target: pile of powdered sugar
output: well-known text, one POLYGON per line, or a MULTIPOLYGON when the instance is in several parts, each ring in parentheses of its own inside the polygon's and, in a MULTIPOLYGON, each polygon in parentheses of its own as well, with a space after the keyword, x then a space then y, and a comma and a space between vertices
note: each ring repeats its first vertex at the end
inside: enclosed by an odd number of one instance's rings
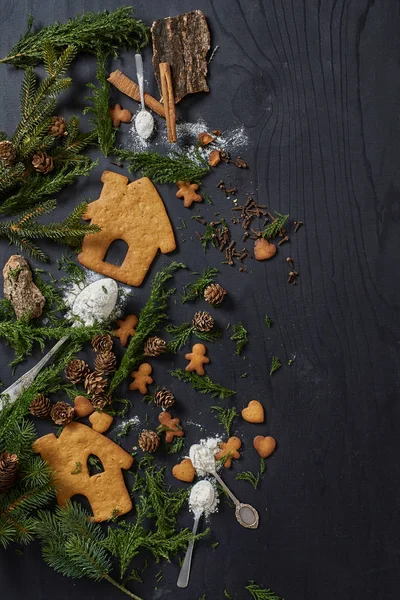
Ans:
POLYGON ((219 501, 217 492, 215 486, 208 480, 204 479, 196 483, 192 488, 189 497, 189 510, 194 513, 200 511, 202 511, 206 517, 217 511, 218 503, 219 501))
POLYGON ((216 469, 216 465, 215 456, 220 450, 219 446, 220 438, 210 438, 201 440, 198 444, 192 445, 189 451, 189 457, 199 477, 205 476, 216 469))

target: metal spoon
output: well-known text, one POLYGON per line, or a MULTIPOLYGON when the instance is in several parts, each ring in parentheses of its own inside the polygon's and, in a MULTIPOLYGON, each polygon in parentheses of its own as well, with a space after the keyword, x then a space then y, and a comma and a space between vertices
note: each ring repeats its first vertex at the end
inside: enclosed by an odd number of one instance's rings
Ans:
MULTIPOLYGON (((111 279, 101 279, 84 288, 75 299, 71 313, 79 315, 78 308, 85 298, 94 295, 96 302, 86 304, 92 313, 88 315, 88 321, 91 317, 93 321, 102 321, 109 317, 116 304, 118 293, 118 287, 115 281, 111 279)), ((68 335, 60 339, 54 346, 34 367, 24 374, 0 395, 0 411, 4 408, 5 404, 9 405, 15 402, 25 389, 31 385, 39 373, 55 354, 60 347, 71 337, 68 335)), ((81 323, 75 322, 72 326, 76 326, 81 323)))
POLYGON ((135 118, 135 127, 138 135, 144 139, 148 139, 151 136, 154 129, 154 119, 150 112, 145 108, 144 93, 143 61, 141 54, 135 54, 135 60, 141 103, 141 109, 135 118))
POLYGON ((220 484, 235 504, 235 516, 240 525, 246 528, 255 529, 259 526, 259 515, 255 508, 248 504, 240 502, 229 489, 216 471, 216 465, 213 452, 206 446, 200 444, 192 446, 190 453, 190 457, 195 468, 197 468, 196 463, 196 452, 197 448, 201 449, 203 461, 201 468, 213 476, 220 484))
MULTIPOLYGON (((177 586, 181 588, 186 588, 188 585, 190 573, 193 549, 194 547, 194 538, 189 543, 181 569, 179 575, 177 582, 177 586)), ((191 492, 192 494, 196 487, 200 485, 203 487, 207 485, 210 489, 210 499, 208 504, 202 509, 193 510, 194 516, 194 523, 192 531, 193 536, 195 536, 197 532, 199 522, 203 512, 210 508, 212 506, 215 499, 215 491, 213 486, 208 480, 201 480, 193 487, 191 492)))

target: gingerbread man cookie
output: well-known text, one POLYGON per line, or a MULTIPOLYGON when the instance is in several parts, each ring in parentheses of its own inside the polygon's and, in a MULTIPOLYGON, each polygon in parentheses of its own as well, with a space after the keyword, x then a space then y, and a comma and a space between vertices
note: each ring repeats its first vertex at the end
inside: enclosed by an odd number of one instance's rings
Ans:
POLYGON ((124 319, 117 320, 118 329, 114 330, 113 333, 114 337, 119 338, 122 346, 126 346, 129 338, 134 336, 136 332, 136 328, 138 324, 138 317, 135 314, 129 315, 124 319))
POLYGON ((167 443, 171 443, 175 437, 184 437, 184 432, 180 424, 180 418, 173 418, 171 414, 167 411, 163 411, 158 417, 160 424, 159 431, 165 433, 165 438, 167 443))
POLYGON ((129 389, 132 391, 138 390, 142 395, 147 394, 147 385, 151 385, 153 383, 153 379, 150 375, 152 372, 152 366, 148 363, 142 363, 139 367, 137 371, 134 371, 130 374, 133 380, 129 386, 129 389))
POLYGON ((198 184, 192 184, 189 182, 182 181, 178 181, 176 185, 179 189, 176 193, 176 198, 184 198, 184 207, 191 207, 193 202, 202 202, 202 197, 195 192, 199 188, 198 184))
POLYGON ((195 371, 198 375, 202 376, 205 374, 204 365, 209 363, 210 359, 204 355, 208 352, 206 348, 203 344, 199 343, 192 346, 192 352, 185 355, 185 359, 190 361, 185 370, 189 372, 195 371))
POLYGON ((240 449, 242 444, 240 439, 235 436, 231 436, 227 442, 220 442, 218 446, 222 449, 215 456, 215 460, 224 460, 224 467, 230 468, 232 464, 232 460, 240 458, 240 454, 238 450, 240 449))

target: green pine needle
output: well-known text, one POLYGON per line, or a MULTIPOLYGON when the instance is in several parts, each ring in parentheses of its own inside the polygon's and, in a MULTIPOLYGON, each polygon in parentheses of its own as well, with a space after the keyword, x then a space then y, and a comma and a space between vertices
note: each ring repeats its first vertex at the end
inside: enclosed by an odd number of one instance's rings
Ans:
POLYGON ((195 161, 189 154, 182 152, 173 152, 169 155, 162 155, 156 152, 134 152, 124 149, 118 149, 115 153, 121 159, 130 163, 128 169, 131 172, 141 171, 143 176, 149 177, 154 183, 169 183, 174 184, 179 181, 189 181, 192 183, 200 183, 202 179, 206 176, 210 169, 206 161, 197 153, 195 161))
POLYGON ((96 13, 91 12, 80 14, 63 24, 58 22, 53 25, 43 28, 36 32, 32 32, 33 16, 29 18, 27 31, 10 51, 7 56, 0 60, 0 63, 12 63, 17 67, 34 66, 44 61, 44 47, 49 41, 54 47, 55 53, 59 54, 66 46, 73 45, 78 52, 86 52, 94 54, 106 52, 117 56, 120 48, 134 48, 137 52, 149 42, 149 29, 143 22, 134 18, 134 12, 131 6, 122 7, 111 13, 107 11, 96 13))
POLYGON ((179 437, 181 438, 176 438, 174 442, 173 443, 168 445, 167 452, 169 454, 179 453, 182 451, 185 444, 185 438, 183 437, 179 437))
POLYGON ((256 476, 250 471, 243 471, 237 475, 235 479, 238 480, 248 481, 254 488, 255 489, 257 488, 259 483, 260 477, 259 472, 256 476))
POLYGON ((200 377, 197 373, 191 372, 187 372, 180 369, 169 371, 170 375, 179 379, 180 380, 190 384, 193 388, 195 390, 202 394, 207 394, 214 398, 217 397, 224 399, 233 395, 236 394, 236 391, 225 388, 219 384, 214 382, 206 375, 200 377))
POLYGON ((220 330, 214 328, 211 332, 204 332, 200 331, 190 323, 184 323, 177 326, 170 324, 166 327, 166 331, 174 336, 173 339, 168 342, 168 351, 172 353, 177 353, 188 341, 192 334, 204 341, 213 342, 217 340, 221 335, 220 330))
POLYGON ((262 232, 262 236, 268 239, 272 239, 277 236, 284 227, 289 217, 289 214, 283 215, 275 211, 276 219, 272 222, 267 224, 264 228, 262 232))
POLYGON ((268 315, 265 315, 265 322, 268 328, 271 328, 273 324, 272 320, 271 319, 268 315))
POLYGON ((139 317, 139 323, 134 337, 132 337, 119 366, 113 377, 110 387, 110 391, 113 391, 122 381, 128 377, 131 372, 143 358, 143 346, 147 339, 161 324, 167 316, 166 311, 169 297, 174 293, 173 289, 166 290, 165 286, 172 277, 175 271, 186 266, 181 263, 172 262, 155 275, 151 287, 150 295, 146 304, 141 311, 139 317))
POLYGON ((214 415, 219 423, 224 427, 226 432, 229 438, 234 419, 239 415, 234 407, 225 409, 219 406, 212 406, 210 411, 213 411, 214 415))
MULTIPOLYGON (((203 296, 204 290, 207 286, 214 282, 214 279, 218 272, 218 269, 214 268, 206 267, 203 271, 199 278, 192 283, 187 284, 183 289, 180 295, 182 304, 186 302, 195 300, 203 296)), ((196 273, 192 273, 193 276, 196 273)))
POLYGON ((247 331, 241 322, 233 325, 233 333, 230 339, 236 342, 236 355, 240 355, 248 342, 247 331))
POLYGON ((86 99, 93 104, 84 109, 83 114, 90 113, 91 115, 90 121, 94 128, 100 149, 106 158, 112 151, 115 144, 116 130, 113 125, 109 111, 110 105, 110 85, 107 80, 106 68, 107 58, 107 54, 99 54, 97 58, 97 68, 96 75, 99 85, 87 84, 92 91, 92 96, 86 99))
POLYGON ((270 375, 271 375, 275 372, 281 367, 281 363, 279 359, 275 356, 273 356, 271 362, 270 375))
POLYGON ((248 586, 244 588, 251 593, 253 600, 284 600, 284 598, 278 596, 273 592, 269 589, 266 589, 258 585, 254 581, 250 581, 248 586))

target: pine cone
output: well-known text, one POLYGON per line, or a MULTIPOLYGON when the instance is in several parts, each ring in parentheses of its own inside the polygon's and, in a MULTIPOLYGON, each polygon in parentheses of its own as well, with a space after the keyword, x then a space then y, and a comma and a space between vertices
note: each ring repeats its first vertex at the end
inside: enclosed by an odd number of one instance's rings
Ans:
POLYGON ((227 292, 224 288, 217 283, 212 283, 205 288, 204 293, 204 299, 212 305, 216 306, 220 304, 223 300, 227 292))
POLYGON ((214 326, 214 320, 211 314, 206 311, 199 311, 194 314, 192 322, 193 327, 201 332, 208 332, 212 330, 214 326))
POLYGON ((15 162, 16 156, 16 151, 14 145, 9 141, 5 140, 0 142, 0 159, 5 166, 11 166, 15 162))
POLYGON ((65 374, 68 380, 75 384, 81 383, 90 372, 89 366, 87 365, 85 361, 78 359, 73 359, 67 366, 65 370, 65 374))
POLYGON ((145 452, 154 453, 157 449, 160 443, 160 439, 156 432, 149 430, 143 430, 140 435, 138 440, 138 444, 142 451, 145 452))
POLYGON ((5 492, 10 489, 13 485, 16 479, 18 468, 18 456, 15 454, 11 454, 5 450, 0 456, 0 493, 5 492))
POLYGON ((107 385, 107 381, 103 377, 101 373, 95 371, 88 374, 85 378, 84 384, 85 388, 89 394, 97 395, 102 393, 107 385))
POLYGON ((45 153, 41 151, 33 156, 32 160, 32 164, 36 171, 41 173, 46 174, 50 172, 54 169, 54 165, 53 158, 45 153))
POLYGON ((57 116, 53 116, 52 119, 51 124, 49 128, 49 132, 52 136, 56 137, 60 137, 68 135, 67 134, 67 124, 66 120, 62 117, 57 116))
POLYGON ((113 340, 109 334, 103 334, 101 335, 97 335, 91 340, 92 347, 95 352, 110 352, 113 348, 113 340))
POLYGON ((52 406, 50 415, 55 424, 63 426, 66 425, 72 421, 74 414, 74 408, 69 404, 65 402, 61 401, 56 403, 52 406))
POLYGON ((163 353, 166 349, 166 342, 161 338, 157 336, 154 336, 147 339, 144 345, 144 355, 150 357, 154 357, 158 356, 163 353))
POLYGON ((109 395, 102 393, 98 393, 100 394, 94 394, 91 399, 91 402, 94 408, 98 410, 103 410, 105 406, 110 405, 112 401, 112 399, 111 395, 109 395))
POLYGON ((43 394, 38 394, 31 403, 29 407, 29 412, 34 416, 41 418, 45 418, 50 415, 51 407, 51 403, 50 399, 43 394))
POLYGON ((117 361, 114 352, 107 352, 100 352, 97 356, 95 360, 95 369, 98 373, 105 374, 109 374, 115 372, 116 368, 117 361))
POLYGON ((165 388, 161 388, 155 392, 154 397, 154 401, 156 405, 162 408, 167 410, 169 408, 174 404, 175 400, 174 395, 170 391, 165 388))

